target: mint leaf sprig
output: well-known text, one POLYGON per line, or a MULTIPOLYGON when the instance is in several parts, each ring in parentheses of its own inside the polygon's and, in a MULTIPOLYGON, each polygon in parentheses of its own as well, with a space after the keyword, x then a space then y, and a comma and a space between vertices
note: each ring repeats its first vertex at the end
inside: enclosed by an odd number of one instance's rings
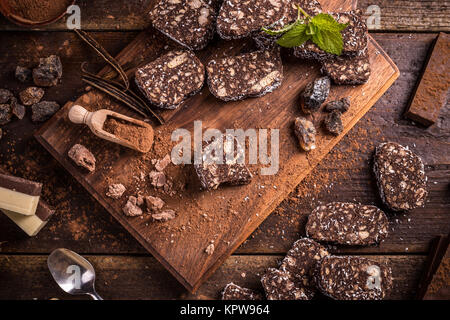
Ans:
POLYGON ((277 40, 277 44, 283 47, 291 48, 300 46, 309 40, 316 44, 319 48, 326 52, 337 55, 341 55, 343 48, 343 38, 341 33, 348 25, 337 22, 331 15, 323 13, 317 14, 316 16, 312 17, 301 8, 302 7, 297 6, 298 10, 298 15, 297 19, 294 23, 290 24, 279 30, 271 30, 267 28, 262 28, 263 31, 272 36, 278 36, 283 35, 277 40))

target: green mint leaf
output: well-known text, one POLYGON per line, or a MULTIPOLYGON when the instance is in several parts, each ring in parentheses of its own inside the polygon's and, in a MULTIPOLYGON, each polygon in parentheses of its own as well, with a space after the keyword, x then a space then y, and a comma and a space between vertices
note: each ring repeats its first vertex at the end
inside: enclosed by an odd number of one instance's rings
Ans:
POLYGON ((331 53, 337 55, 341 55, 343 48, 343 39, 341 33, 338 31, 330 31, 318 28, 316 33, 312 35, 312 41, 321 49, 326 52, 331 53))
POLYGON ((349 24, 342 24, 336 21, 332 16, 328 14, 320 13, 312 18, 311 23, 320 29, 330 31, 341 31, 345 29, 348 25, 349 24))
POLYGON ((297 22, 296 20, 294 23, 287 25, 283 28, 278 30, 273 30, 263 27, 262 30, 268 34, 274 36, 280 35, 292 29, 295 25, 299 24, 298 20, 297 22))
POLYGON ((305 42, 311 38, 311 36, 307 34, 306 35, 307 25, 303 24, 297 24, 297 25, 283 35, 281 38, 277 40, 277 44, 283 47, 290 48, 300 46, 305 42))

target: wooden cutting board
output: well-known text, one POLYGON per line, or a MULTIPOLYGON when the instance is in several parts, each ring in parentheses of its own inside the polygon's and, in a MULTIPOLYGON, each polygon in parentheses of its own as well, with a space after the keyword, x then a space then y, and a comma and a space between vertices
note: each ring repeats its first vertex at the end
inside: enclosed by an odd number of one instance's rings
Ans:
MULTIPOLYGON (((63 108, 37 132, 36 138, 86 189, 97 200, 153 255, 190 291, 195 291, 222 263, 265 219, 312 170, 374 104, 399 76, 399 70, 378 44, 370 37, 369 49, 372 71, 372 76, 367 84, 360 86, 332 86, 330 99, 351 95, 351 109, 343 116, 344 132, 338 137, 329 136, 319 127, 323 113, 316 113, 314 121, 319 128, 317 149, 307 154, 300 150, 292 127, 294 118, 300 115, 298 97, 305 85, 319 75, 319 66, 313 63, 300 61, 289 54, 283 54, 285 77, 283 84, 278 90, 261 98, 249 99, 240 102, 224 103, 214 98, 205 87, 201 93, 189 99, 178 110, 162 112, 162 116, 167 120, 167 124, 155 128, 156 138, 154 150, 144 156, 94 137, 87 128, 71 124, 66 117, 70 102, 63 108), (169 166, 165 173, 173 182, 172 194, 155 190, 150 184, 147 174, 153 169, 152 160, 160 159, 171 150, 174 143, 170 141, 172 130, 179 128, 184 128, 192 131, 195 119, 203 121, 203 129, 214 128, 221 130, 237 128, 255 128, 280 129, 280 169, 276 176, 259 176, 259 164, 250 167, 255 176, 250 186, 224 187, 212 192, 201 191, 190 166, 169 166), (124 216, 121 209, 130 195, 138 194, 160 196, 177 214, 176 219, 164 223, 152 222, 150 216, 131 218, 124 216), (81 143, 91 150, 97 158, 97 170, 89 175, 71 162, 67 156, 68 151, 75 143, 81 143), (122 183, 128 188, 123 199, 113 200, 104 195, 110 183, 122 183), (205 250, 213 242, 215 251, 208 255, 205 250)), ((152 29, 142 33, 116 57, 131 77, 136 67, 151 61, 174 46, 152 29)), ((243 41, 228 42, 215 39, 207 49, 197 54, 205 64, 211 57, 227 55, 252 50, 252 46, 243 41)), ((74 101, 92 110, 106 108, 137 117, 126 108, 94 91, 90 91, 74 101)), ((323 9, 330 11, 344 11, 356 7, 355 1, 322 0, 323 9)), ((102 74, 109 73, 108 69, 103 69, 102 74)))

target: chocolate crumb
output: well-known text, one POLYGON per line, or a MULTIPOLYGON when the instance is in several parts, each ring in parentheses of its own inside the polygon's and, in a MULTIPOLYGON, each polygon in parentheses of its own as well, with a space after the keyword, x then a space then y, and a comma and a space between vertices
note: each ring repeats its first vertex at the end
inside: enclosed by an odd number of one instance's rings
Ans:
POLYGON ((341 113, 338 111, 333 111, 326 116, 324 120, 324 125, 327 131, 332 134, 336 136, 337 136, 342 133, 343 129, 343 124, 341 118, 341 113))
POLYGON ((130 217, 134 217, 142 215, 143 211, 142 210, 138 205, 138 200, 136 197, 132 196, 130 196, 126 204, 122 209, 125 215, 130 217))
POLYGON ((173 210, 168 209, 170 210, 165 210, 158 213, 152 214, 152 218, 156 221, 162 222, 166 222, 175 218, 176 216, 176 212, 173 210))
POLYGON ((33 70, 32 75, 33 73, 33 80, 36 85, 42 87, 49 87, 57 85, 62 76, 62 65, 61 61, 59 57, 55 55, 52 55, 46 58, 41 58, 40 61, 39 66, 33 70))
POLYGON ((148 210, 155 212, 162 209, 165 204, 165 202, 160 198, 158 197, 149 196, 145 197, 145 200, 148 210))
POLYGON ((343 113, 347 112, 350 107, 350 101, 349 97, 345 97, 338 100, 332 101, 326 104, 325 109, 327 112, 331 112, 336 111, 343 113))
POLYGON ((45 93, 45 92, 42 88, 34 87, 29 87, 19 93, 19 97, 23 105, 28 106, 30 106, 39 102, 40 102, 43 97, 45 93))
POLYGON ((166 177, 164 173, 156 171, 151 171, 149 175, 150 179, 151 179, 151 183, 154 187, 159 188, 163 187, 166 183, 166 177))
POLYGON ((76 144, 69 150, 68 155, 77 165, 85 168, 89 171, 91 172, 95 171, 95 166, 96 160, 94 156, 87 148, 82 145, 78 144, 76 144))
POLYGON ((108 191, 106 194, 106 196, 111 197, 109 198, 117 199, 121 198, 126 189, 123 185, 124 184, 113 184, 108 187, 108 191))

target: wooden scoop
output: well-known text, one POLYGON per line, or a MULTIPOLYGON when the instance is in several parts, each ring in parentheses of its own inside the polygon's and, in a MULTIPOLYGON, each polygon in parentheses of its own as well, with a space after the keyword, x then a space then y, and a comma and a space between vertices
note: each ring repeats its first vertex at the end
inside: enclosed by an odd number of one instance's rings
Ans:
POLYGON ((68 116, 71 122, 78 124, 86 124, 96 136, 103 139, 129 148, 143 153, 147 153, 153 144, 153 137, 154 139, 153 129, 150 125, 144 122, 109 110, 103 109, 93 112, 89 112, 84 108, 78 105, 74 105, 69 111, 68 116), (151 142, 146 150, 139 149, 139 147, 126 140, 108 132, 103 129, 105 122, 109 116, 111 117, 128 122, 137 126, 150 129, 151 135, 149 138, 151 142))

